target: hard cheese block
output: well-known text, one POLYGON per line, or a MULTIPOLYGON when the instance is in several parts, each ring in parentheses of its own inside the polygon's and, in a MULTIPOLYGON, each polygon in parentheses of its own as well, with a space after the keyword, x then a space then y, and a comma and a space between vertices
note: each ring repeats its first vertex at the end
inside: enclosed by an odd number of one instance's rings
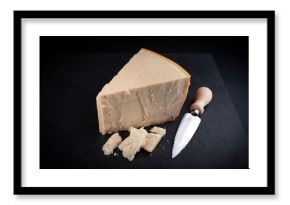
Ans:
POLYGON ((171 60, 161 55, 149 50, 142 48, 138 53, 133 56, 130 60, 109 83, 104 86, 101 91, 96 97, 98 114, 99 127, 99 131, 103 134, 127 130, 131 127, 144 127, 165 122, 174 120, 179 114, 187 95, 188 90, 190 83, 190 75, 180 66, 171 60))

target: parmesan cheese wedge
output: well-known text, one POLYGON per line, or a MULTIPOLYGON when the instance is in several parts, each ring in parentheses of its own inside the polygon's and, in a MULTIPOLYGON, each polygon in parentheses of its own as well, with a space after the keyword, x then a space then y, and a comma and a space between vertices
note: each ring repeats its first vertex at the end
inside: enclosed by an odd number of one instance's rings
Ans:
POLYGON ((133 56, 130 60, 109 83, 105 85, 97 96, 96 100, 98 115, 99 130, 101 134, 111 133, 129 129, 131 127, 139 128, 174 120, 178 116, 186 98, 190 82, 190 75, 180 66, 171 60, 161 55, 149 50, 142 48, 138 53, 133 56))

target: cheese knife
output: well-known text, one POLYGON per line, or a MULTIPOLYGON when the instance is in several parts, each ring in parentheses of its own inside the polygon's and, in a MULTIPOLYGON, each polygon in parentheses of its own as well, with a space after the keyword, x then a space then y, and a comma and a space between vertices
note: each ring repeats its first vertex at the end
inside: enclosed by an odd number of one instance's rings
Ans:
POLYGON ((194 135, 201 121, 201 116, 204 112, 204 107, 209 104, 212 98, 212 92, 209 88, 205 87, 200 87, 200 88, 196 90, 195 101, 190 107, 190 112, 185 114, 182 119, 177 131, 174 141, 174 143, 172 153, 172 158, 176 157, 186 146, 194 135))

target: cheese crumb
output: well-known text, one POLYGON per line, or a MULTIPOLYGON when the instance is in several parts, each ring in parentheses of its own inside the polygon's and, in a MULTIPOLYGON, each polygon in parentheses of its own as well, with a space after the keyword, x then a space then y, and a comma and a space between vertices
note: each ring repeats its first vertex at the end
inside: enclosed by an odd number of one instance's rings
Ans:
POLYGON ((161 141, 162 137, 166 135, 166 130, 162 128, 155 126, 149 131, 152 133, 148 133, 143 127, 139 129, 133 127, 129 128, 130 134, 122 143, 122 139, 118 133, 113 134, 107 141, 103 146, 102 150, 104 151, 104 155, 108 155, 113 154, 114 157, 118 155, 117 151, 113 153, 113 150, 118 147, 122 152, 123 157, 126 158, 130 161, 132 161, 137 153, 139 152, 141 148, 149 152, 153 152, 153 151, 159 143, 161 141))
POLYGON ((139 152, 142 146, 144 146, 146 137, 148 133, 143 127, 139 129, 137 129, 132 127, 129 129, 130 133, 129 137, 126 138, 118 147, 122 152, 124 158, 126 158, 130 161, 132 161, 134 158, 137 152, 139 152))
POLYGON ((162 128, 155 126, 150 130, 151 134, 150 132, 146 137, 145 143, 142 148, 149 152, 152 152, 154 150, 161 140, 162 137, 165 136, 166 132, 166 130, 162 128))
POLYGON ((118 146, 122 141, 122 139, 118 133, 116 133, 112 135, 103 146, 102 149, 102 150, 104 153, 104 155, 108 155, 112 154, 114 149, 118 147, 118 146))
POLYGON ((155 133, 161 135, 161 137, 165 136, 166 132, 166 129, 159 127, 156 126, 154 127, 150 130, 150 132, 155 133))

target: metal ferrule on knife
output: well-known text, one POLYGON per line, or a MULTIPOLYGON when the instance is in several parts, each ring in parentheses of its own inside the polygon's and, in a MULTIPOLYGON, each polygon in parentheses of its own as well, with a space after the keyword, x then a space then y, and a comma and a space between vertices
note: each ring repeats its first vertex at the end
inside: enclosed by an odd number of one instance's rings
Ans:
POLYGON ((195 109, 191 112, 190 112, 193 116, 197 116, 201 118, 201 114, 198 109, 195 109))

